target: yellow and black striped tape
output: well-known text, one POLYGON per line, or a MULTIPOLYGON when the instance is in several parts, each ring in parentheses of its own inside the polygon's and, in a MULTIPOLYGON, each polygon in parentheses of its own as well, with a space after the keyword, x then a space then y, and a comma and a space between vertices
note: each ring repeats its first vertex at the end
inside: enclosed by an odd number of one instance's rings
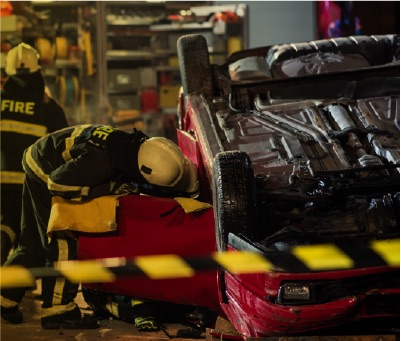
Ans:
POLYGON ((400 261, 400 246, 399 239, 372 241, 368 245, 342 244, 303 245, 294 247, 289 252, 271 251, 263 253, 253 252, 226 252, 214 253, 206 256, 190 257, 181 257, 177 255, 162 255, 140 256, 132 259, 122 258, 113 258, 79 261, 67 261, 59 262, 52 268, 26 268, 19 266, 1 267, 0 272, 0 288, 25 287, 34 286, 36 279, 46 277, 64 277, 72 282, 97 283, 111 282, 120 277, 139 276, 145 276, 151 279, 160 279, 192 277, 196 272, 221 269, 234 273, 259 273, 273 270, 278 268, 284 271, 297 273, 319 271, 340 270, 378 266, 386 266, 399 267, 400 261))

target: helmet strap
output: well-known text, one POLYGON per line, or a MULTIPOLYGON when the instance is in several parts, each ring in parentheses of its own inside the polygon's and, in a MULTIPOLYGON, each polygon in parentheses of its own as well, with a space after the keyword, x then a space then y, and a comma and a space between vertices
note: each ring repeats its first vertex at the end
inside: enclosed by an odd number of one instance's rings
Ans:
POLYGON ((140 169, 141 171, 142 172, 146 174, 150 174, 152 173, 152 169, 148 167, 147 167, 144 165, 142 165, 140 169))
POLYGON ((21 68, 16 68, 16 74, 30 74, 30 70, 29 68, 19 67, 21 68))
MULTIPOLYGON (((133 163, 131 168, 133 172, 133 177, 136 181, 134 182, 137 182, 141 184, 145 184, 149 185, 149 183, 144 177, 141 172, 141 169, 139 169, 138 164, 138 159, 139 149, 142 143, 148 139, 149 139, 149 137, 141 131, 138 130, 134 128, 133 131, 133 138, 131 142, 131 152, 133 152, 133 158, 131 159, 133 163)), ((148 170, 151 172, 151 169, 148 170)))
POLYGON ((140 192, 149 195, 151 195, 159 197, 170 198, 179 197, 194 198, 198 196, 199 194, 199 190, 194 192, 186 192, 179 190, 174 187, 169 187, 157 185, 155 185, 148 183, 144 183, 140 184, 133 182, 132 185, 139 189, 140 192))

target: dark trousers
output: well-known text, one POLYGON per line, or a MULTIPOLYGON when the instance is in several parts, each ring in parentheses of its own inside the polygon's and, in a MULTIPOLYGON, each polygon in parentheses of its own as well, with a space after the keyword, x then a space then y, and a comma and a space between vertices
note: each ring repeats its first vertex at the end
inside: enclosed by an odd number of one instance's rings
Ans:
MULTIPOLYGON (((18 246, 3 266, 20 265, 26 268, 35 267, 53 266, 55 261, 68 260, 75 260, 77 251, 77 240, 61 232, 53 235, 50 243, 47 234, 47 226, 50 215, 52 198, 51 193, 47 190, 47 185, 28 170, 26 176, 23 189, 22 204, 21 233, 18 246)), ((78 288, 78 284, 73 284, 63 278, 45 277, 42 280, 42 290, 43 308, 48 308, 57 305, 64 305, 73 301, 77 294, 78 288)), ((20 303, 25 293, 26 288, 14 288, 12 289, 3 289, 1 295, 7 299, 20 303)))
POLYGON ((1 261, 1 265, 3 265, 10 250, 17 246, 20 233, 21 216, 22 194, 22 186, 12 186, 16 188, 8 188, 7 184, 1 184, 1 196, 2 200, 0 200, 1 204, 1 244, 2 248, 1 253, 2 258, 1 261))

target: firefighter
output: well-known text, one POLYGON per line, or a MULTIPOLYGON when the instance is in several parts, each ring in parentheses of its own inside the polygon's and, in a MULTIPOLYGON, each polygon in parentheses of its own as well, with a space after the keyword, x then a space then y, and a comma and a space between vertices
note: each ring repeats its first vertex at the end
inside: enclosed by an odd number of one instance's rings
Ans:
POLYGON ((68 125, 63 109, 51 98, 45 92, 45 82, 41 72, 40 61, 37 51, 29 45, 22 43, 9 51, 6 58, 6 66, 5 70, 8 76, 1 91, 1 194, 2 198, 1 203, 1 265, 3 265, 10 251, 16 246, 20 232, 20 228, 22 193, 24 174, 21 163, 23 151, 38 139, 48 133, 67 127, 68 125))
MULTIPOLYGON (((48 242, 47 225, 51 210, 52 196, 60 196, 69 200, 82 201, 112 194, 142 193, 169 196, 185 196, 192 197, 197 195, 199 187, 195 165, 187 159, 173 142, 162 137, 150 138, 140 131, 128 133, 110 126, 96 125, 71 126, 41 138, 24 152, 23 165, 26 175, 24 183, 22 207, 22 231, 18 247, 3 266, 19 265, 27 268, 34 267, 50 266, 56 261, 76 259, 77 237, 72 231, 57 231, 52 234, 52 238, 48 242)), ((42 282, 42 297, 41 326, 46 329, 86 329, 98 327, 97 321, 91 316, 81 317, 80 310, 74 301, 79 286, 65 279, 47 278, 43 277, 42 282)), ((12 323, 21 323, 23 317, 17 306, 25 294, 25 288, 2 289, 1 296, 1 317, 12 323)))

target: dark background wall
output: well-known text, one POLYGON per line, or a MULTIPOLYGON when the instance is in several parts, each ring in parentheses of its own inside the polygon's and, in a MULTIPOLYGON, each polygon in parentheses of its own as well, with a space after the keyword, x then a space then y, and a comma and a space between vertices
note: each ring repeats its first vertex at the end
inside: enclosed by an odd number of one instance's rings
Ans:
MULTIPOLYGON (((319 5, 331 3, 345 9, 350 9, 349 17, 352 25, 354 22, 354 18, 358 17, 360 21, 361 25, 359 34, 368 35, 393 34, 400 33, 400 1, 232 1, 232 3, 240 2, 247 5, 248 20, 247 23, 247 41, 250 48, 260 46, 291 42, 299 42, 323 38, 319 35, 319 20, 321 17, 319 13, 319 5)), ((350 28, 349 35, 355 34, 354 28, 350 28)), ((223 4, 225 3, 216 1, 215 3, 223 4)))
POLYGON ((353 1, 353 13, 360 18, 362 27, 362 34, 370 35, 373 34, 392 34, 400 33, 400 1, 353 1))

